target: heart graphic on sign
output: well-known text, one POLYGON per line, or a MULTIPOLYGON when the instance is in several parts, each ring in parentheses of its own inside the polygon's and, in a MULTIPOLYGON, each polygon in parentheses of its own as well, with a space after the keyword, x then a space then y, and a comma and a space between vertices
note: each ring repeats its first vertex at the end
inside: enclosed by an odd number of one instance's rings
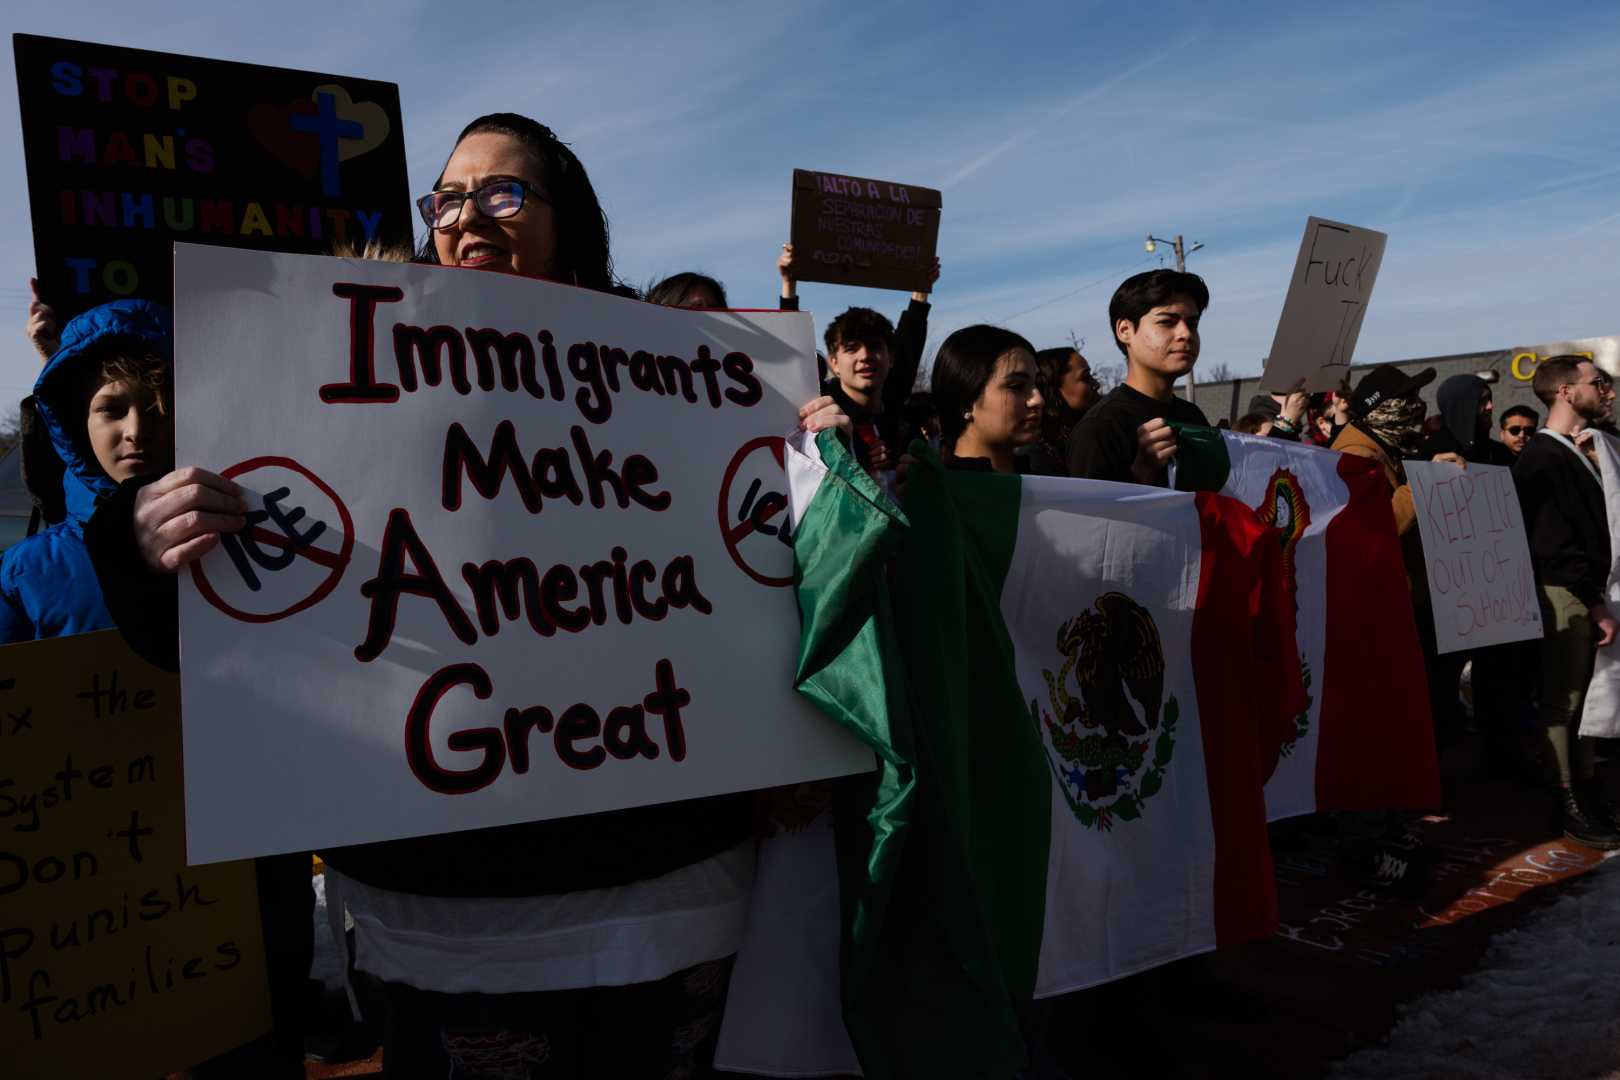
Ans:
POLYGON ((345 88, 333 83, 316 88, 312 95, 312 101, 320 94, 327 93, 332 95, 337 116, 341 120, 357 123, 362 127, 363 135, 359 138, 342 138, 339 143, 339 158, 345 161, 361 155, 380 146, 390 134, 391 128, 386 110, 379 104, 372 102, 354 102, 345 88))
POLYGON ((288 106, 261 104, 254 106, 248 114, 248 126, 255 140, 274 157, 307 178, 313 176, 319 166, 319 139, 312 134, 297 131, 292 126, 291 119, 294 114, 314 115, 315 107, 312 101, 300 101, 288 106))
POLYGON ((257 142, 273 156, 306 178, 314 176, 320 167, 320 138, 312 132, 298 131, 292 125, 292 116, 315 116, 318 112, 316 101, 320 94, 331 94, 337 119, 358 124, 364 133, 358 138, 338 138, 338 160, 346 161, 377 148, 386 140, 392 129, 386 110, 374 102, 354 102, 346 89, 333 83, 316 87, 309 99, 298 100, 286 105, 262 104, 254 106, 248 114, 249 129, 257 142))

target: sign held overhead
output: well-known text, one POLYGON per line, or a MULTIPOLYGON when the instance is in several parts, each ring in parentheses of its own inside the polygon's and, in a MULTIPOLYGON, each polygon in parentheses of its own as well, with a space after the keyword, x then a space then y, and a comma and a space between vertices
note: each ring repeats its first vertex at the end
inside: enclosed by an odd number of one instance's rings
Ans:
POLYGON ((171 246, 176 241, 320 254, 411 244, 412 226, 398 90, 390 83, 21 34, 13 37, 37 274, 42 294, 62 321, 105 301, 131 296, 168 304, 172 293, 171 246))
POLYGON ((1278 327, 1261 380, 1265 390, 1286 391, 1303 377, 1307 391, 1335 390, 1347 375, 1366 310, 1384 254, 1388 234, 1314 217, 1308 218, 1278 327))
POLYGON ((800 280, 906 291, 928 291, 929 277, 936 251, 943 195, 936 189, 795 168, 790 235, 795 251, 795 277, 800 280))

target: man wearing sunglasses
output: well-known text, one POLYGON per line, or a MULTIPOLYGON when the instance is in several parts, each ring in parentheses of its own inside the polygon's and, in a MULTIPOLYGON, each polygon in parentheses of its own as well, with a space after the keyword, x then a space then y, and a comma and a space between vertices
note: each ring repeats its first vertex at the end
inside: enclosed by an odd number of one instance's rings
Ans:
POLYGON ((1539 415, 1531 408, 1522 405, 1508 408, 1500 418, 1501 441, 1516 459, 1536 432, 1539 422, 1539 415))
POLYGON ((1597 649, 1614 647, 1620 623, 1605 601, 1611 565, 1611 543, 1602 478, 1591 447, 1589 429, 1612 419, 1615 393, 1610 377, 1584 356, 1550 357, 1538 366, 1532 383, 1535 394, 1549 409, 1546 425, 1524 448, 1513 468, 1539 596, 1544 632, 1539 655, 1541 693, 1539 722, 1545 732, 1545 751, 1560 790, 1565 837, 1598 850, 1620 850, 1620 830, 1595 770, 1595 740, 1577 733, 1597 649))

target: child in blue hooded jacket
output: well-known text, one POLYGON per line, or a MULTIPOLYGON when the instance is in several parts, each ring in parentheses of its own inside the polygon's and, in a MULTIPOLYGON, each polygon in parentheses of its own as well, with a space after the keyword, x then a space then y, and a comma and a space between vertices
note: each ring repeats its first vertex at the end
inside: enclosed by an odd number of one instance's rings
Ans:
POLYGON ((92 309, 71 320, 34 386, 35 411, 63 468, 60 499, 67 517, 13 546, 0 559, 0 644, 113 628, 85 543, 84 526, 96 507, 127 479, 167 472, 172 468, 173 426, 169 411, 172 350, 171 317, 167 308, 142 300, 118 300, 92 309))
MULTIPOLYGON (((8 549, 0 560, 0 644, 119 628, 134 643, 173 631, 173 613, 127 612, 122 626, 111 615, 87 545, 86 524, 126 481, 163 475, 173 470, 172 373, 172 315, 166 307, 143 300, 119 300, 93 308, 70 321, 34 387, 34 410, 63 468, 60 495, 46 501, 65 506, 65 518, 8 549)), ((302 998, 313 948, 308 854, 255 859, 275 1033, 197 1068, 193 1077, 303 1077, 302 998)), ((170 659, 158 665, 173 671, 175 663, 170 659)))

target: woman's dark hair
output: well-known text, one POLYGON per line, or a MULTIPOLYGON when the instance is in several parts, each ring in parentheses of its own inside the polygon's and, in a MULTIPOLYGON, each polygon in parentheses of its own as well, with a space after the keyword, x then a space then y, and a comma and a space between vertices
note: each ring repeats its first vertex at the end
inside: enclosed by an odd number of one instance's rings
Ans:
POLYGON ((1061 384, 1073 356, 1079 355, 1078 350, 1070 346, 1042 349, 1035 354, 1038 382, 1045 404, 1041 423, 1043 440, 1055 446, 1062 446, 1066 441, 1068 427, 1072 426, 1074 419, 1060 393, 1061 384))
POLYGON ((647 288, 644 298, 647 302, 664 306, 680 307, 693 289, 707 289, 718 299, 721 309, 729 306, 724 286, 718 280, 700 273, 688 271, 674 274, 647 288))
MULTIPOLYGON (((556 223, 559 280, 600 291, 620 292, 613 271, 609 243, 609 224, 584 167, 570 148, 547 127, 519 114, 495 113, 479 117, 464 128, 456 140, 456 147, 470 135, 488 133, 505 135, 519 141, 535 155, 540 165, 541 179, 549 195, 556 223)), ((417 261, 435 264, 439 262, 431 231, 417 252, 417 261)), ((442 172, 433 187, 442 183, 442 172)))
MULTIPOLYGON (((1112 329, 1123 318, 1136 327, 1144 315, 1154 308, 1167 304, 1175 297, 1183 296, 1193 300, 1200 314, 1206 310, 1210 301, 1209 291, 1202 278, 1195 274, 1162 268, 1137 274, 1125 280, 1116 290, 1109 304, 1109 324, 1112 329)), ((1125 346, 1115 333, 1115 341, 1122 354, 1128 354, 1125 346)))
POLYGON ((930 388, 940 421, 942 446, 950 450, 968 423, 965 416, 979 399, 995 371, 998 360, 1012 350, 1021 348, 1034 354, 1035 350, 1026 339, 1014 332, 1000 327, 982 324, 959 329, 948 336, 939 348, 932 369, 930 388))
POLYGON ((1049 391, 1056 393, 1069 363, 1069 358, 1077 354, 1077 350, 1070 346, 1043 349, 1034 354, 1043 394, 1049 391))

